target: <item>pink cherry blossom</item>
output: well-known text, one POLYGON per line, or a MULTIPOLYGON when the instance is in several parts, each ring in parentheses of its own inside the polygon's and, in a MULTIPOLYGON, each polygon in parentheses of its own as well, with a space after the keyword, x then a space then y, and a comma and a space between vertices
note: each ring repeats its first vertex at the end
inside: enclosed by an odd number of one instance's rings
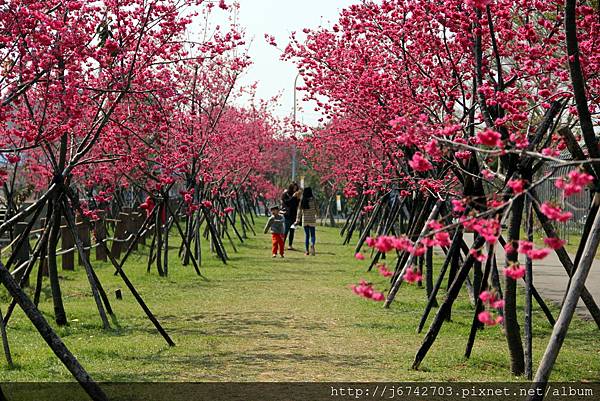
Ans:
POLYGON ((495 294, 489 291, 484 291, 480 293, 479 297, 482 302, 487 304, 495 301, 495 294))
POLYGON ((409 283, 414 283, 418 282, 422 280, 422 276, 413 266, 409 266, 406 271, 403 277, 403 280, 409 283))
POLYGON ((559 238, 551 237, 553 238, 544 238, 544 243, 550 248, 555 250, 560 248, 563 247, 566 242, 567 241, 562 240, 559 238))
POLYGON ((586 173, 578 170, 572 170, 568 175, 568 181, 561 177, 555 183, 556 187, 563 190, 566 196, 571 196, 581 192, 583 188, 593 182, 594 179, 592 175, 586 173))
POLYGON ((497 300, 493 302, 491 302, 491 306, 494 308, 498 310, 503 309, 505 305, 505 301, 501 299, 502 300, 497 300))
POLYGON ((480 252, 479 250, 471 249, 469 252, 469 254, 473 256, 475 260, 476 260, 479 262, 483 262, 487 259, 487 255, 480 252))
POLYGON ((385 298, 384 294, 380 292, 374 290, 372 284, 367 282, 361 279, 358 285, 354 285, 354 284, 350 286, 351 289, 355 294, 364 298, 373 300, 379 302, 384 300, 385 298))
POLYGON ((383 253, 386 253, 394 249, 394 244, 393 237, 385 236, 379 236, 375 241, 374 247, 379 251, 383 253))
POLYGON ((503 271, 506 276, 511 278, 515 280, 519 279, 525 276, 526 271, 525 267, 517 264, 513 264, 513 265, 504 268, 504 271, 503 271))
POLYGON ((478 314, 478 320, 482 323, 483 323, 487 326, 494 326, 500 323, 496 318, 494 318, 490 312, 486 310, 487 311, 483 311, 478 314))
POLYGON ((374 292, 371 297, 372 300, 375 301, 380 302, 385 300, 385 296, 383 293, 379 292, 374 292))
POLYGON ((572 213, 567 211, 567 212, 562 211, 558 206, 555 206, 547 202, 545 202, 541 205, 540 209, 543 214, 551 220, 555 220, 561 222, 566 222, 572 217, 572 213))
POLYGON ((413 156, 412 160, 410 161, 409 162, 410 167, 414 170, 418 172, 426 172, 432 169, 433 167, 431 163, 425 158, 423 156, 420 152, 416 152, 413 156))
POLYGON ((366 245, 372 248, 373 247, 375 247, 376 241, 376 239, 371 237, 367 237, 366 241, 365 242, 366 245))
POLYGON ((479 132, 476 139, 477 143, 483 145, 493 147, 501 147, 502 145, 501 134, 495 131, 487 129, 479 132))
POLYGON ((518 243, 518 248, 517 252, 521 253, 522 254, 526 254, 532 250, 534 246, 534 244, 532 242, 523 240, 519 240, 518 243))
POLYGON ((18 163, 21 159, 18 155, 14 154, 7 154, 5 157, 8 162, 12 164, 14 164, 18 163))
POLYGON ((551 250, 548 248, 543 248, 541 249, 533 249, 528 252, 527 255, 529 257, 533 260, 540 260, 545 258, 549 254, 551 250))
POLYGON ((394 273, 390 271, 385 264, 379 264, 378 266, 378 270, 381 276, 382 275, 384 277, 391 277, 393 274, 394 273))
POLYGON ((453 199, 451 202, 453 207, 453 211, 457 213, 463 213, 466 209, 464 201, 461 199, 453 199))
POLYGON ((507 184, 512 190, 514 194, 519 194, 523 192, 524 188, 525 181, 521 179, 510 179, 507 184))

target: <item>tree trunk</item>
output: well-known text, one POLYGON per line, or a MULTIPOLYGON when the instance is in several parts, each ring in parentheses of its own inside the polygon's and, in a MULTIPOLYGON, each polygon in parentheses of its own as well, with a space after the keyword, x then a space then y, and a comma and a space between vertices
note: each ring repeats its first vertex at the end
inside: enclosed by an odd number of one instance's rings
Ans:
MULTIPOLYGON (((511 373, 515 375, 520 375, 524 373, 524 354, 517 314, 517 307, 516 303, 517 291, 517 282, 512 278, 505 275, 505 284, 504 299, 505 303, 504 312, 504 323, 505 333, 510 354, 511 373)), ((506 253, 506 265, 518 264, 518 255, 517 251, 524 205, 524 196, 518 196, 513 202, 510 221, 508 229, 508 243, 512 245, 512 250, 506 253)))
POLYGON ((56 323, 60 326, 63 326, 67 324, 67 318, 63 303, 59 279, 56 252, 61 221, 61 212, 60 201, 56 195, 53 200, 49 204, 53 211, 52 214, 51 229, 48 244, 48 248, 47 252, 48 256, 48 270, 56 323))
MULTIPOLYGON (((525 373, 528 380, 531 380, 533 375, 532 370, 533 357, 532 352, 532 298, 533 276, 533 263, 531 258, 527 255, 526 260, 525 291, 524 320, 524 330, 525 338, 524 351, 525 373)), ((526 216, 527 241, 533 242, 533 212, 530 198, 528 198, 526 204, 526 216)))

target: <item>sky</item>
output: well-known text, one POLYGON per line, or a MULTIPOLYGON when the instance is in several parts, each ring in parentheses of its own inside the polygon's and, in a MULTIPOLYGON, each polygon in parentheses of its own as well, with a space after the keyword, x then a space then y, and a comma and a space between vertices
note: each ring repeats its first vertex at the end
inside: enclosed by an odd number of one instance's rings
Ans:
MULTIPOLYGON (((245 28, 247 41, 250 45, 250 54, 253 64, 246 74, 242 77, 241 84, 249 84, 258 81, 257 96, 263 99, 268 99, 276 95, 281 94, 279 105, 273 112, 280 117, 291 116, 293 109, 293 97, 294 81, 297 75, 297 69, 292 63, 280 61, 281 51, 288 45, 291 32, 296 31, 300 33, 304 27, 313 28, 321 25, 328 26, 337 21, 340 10, 350 5, 357 3, 361 0, 238 0, 240 7, 238 18, 239 25, 245 28), (264 38, 265 32, 275 37, 278 48, 269 45, 264 38)), ((317 125, 317 121, 320 115, 314 111, 314 104, 301 102, 302 95, 298 95, 298 108, 297 117, 298 121, 312 126, 317 125)))

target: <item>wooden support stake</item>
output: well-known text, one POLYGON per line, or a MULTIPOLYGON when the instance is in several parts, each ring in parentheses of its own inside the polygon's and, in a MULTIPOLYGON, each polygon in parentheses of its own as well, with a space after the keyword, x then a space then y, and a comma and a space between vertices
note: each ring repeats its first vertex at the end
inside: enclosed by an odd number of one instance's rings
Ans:
POLYGON ((88 374, 54 331, 39 311, 18 285, 4 265, 0 262, 0 281, 6 288, 12 297, 16 299, 18 304, 26 315, 55 354, 72 374, 89 396, 95 401, 108 401, 107 397, 97 383, 88 374))
POLYGON ((93 297, 97 307, 104 329, 109 331, 110 327, 98 288, 97 278, 94 273, 88 257, 84 252, 84 246, 82 241, 77 232, 74 216, 73 216, 68 204, 64 205, 64 211, 68 227, 73 235, 79 256, 83 261, 84 266, 91 289, 93 297))
POLYGON ((541 361, 535 376, 532 388, 536 390, 534 395, 527 398, 528 401, 542 401, 550 374, 553 368, 565 338, 576 307, 600 243, 600 213, 597 213, 592 224, 588 241, 585 244, 580 263, 572 277, 571 285, 568 290, 564 303, 553 330, 551 337, 541 361), (540 393, 536 392, 539 388, 540 393))
MULTIPOLYGON (((70 230, 69 229, 66 224, 66 219, 65 221, 64 216, 61 220, 60 237, 61 235, 61 247, 64 251, 70 249, 74 247, 74 240, 70 230)), ((72 250, 61 255, 61 264, 62 270, 69 271, 75 271, 74 262, 75 252, 76 251, 72 250)))
POLYGON ((81 241, 84 248, 83 251, 78 253, 78 265, 83 267, 85 262, 81 255, 85 255, 85 259, 90 260, 90 251, 89 247, 91 246, 90 226, 86 223, 81 221, 77 221, 76 227, 77 233, 81 241))
MULTIPOLYGON (((442 326, 449 309, 458 296, 459 293, 470 270, 474 263, 474 259, 473 255, 469 255, 459 271, 454 281, 451 286, 445 299, 438 310, 434 319, 425 337, 421 346, 418 350, 412 365, 412 369, 417 369, 436 339, 442 326)), ((478 249, 484 244, 484 240, 481 236, 476 239, 471 248, 472 249, 478 249)))

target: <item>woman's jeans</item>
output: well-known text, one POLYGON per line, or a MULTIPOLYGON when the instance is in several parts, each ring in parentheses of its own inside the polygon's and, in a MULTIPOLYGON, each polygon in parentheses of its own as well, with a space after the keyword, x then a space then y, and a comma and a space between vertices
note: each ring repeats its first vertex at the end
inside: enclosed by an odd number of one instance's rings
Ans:
POLYGON ((304 226, 305 236, 305 246, 307 253, 309 250, 309 239, 313 247, 315 245, 316 239, 316 227, 306 226, 304 226))
POLYGON ((289 247, 292 247, 294 238, 295 230, 292 230, 291 227, 295 222, 295 220, 285 218, 285 235, 288 240, 289 247))

